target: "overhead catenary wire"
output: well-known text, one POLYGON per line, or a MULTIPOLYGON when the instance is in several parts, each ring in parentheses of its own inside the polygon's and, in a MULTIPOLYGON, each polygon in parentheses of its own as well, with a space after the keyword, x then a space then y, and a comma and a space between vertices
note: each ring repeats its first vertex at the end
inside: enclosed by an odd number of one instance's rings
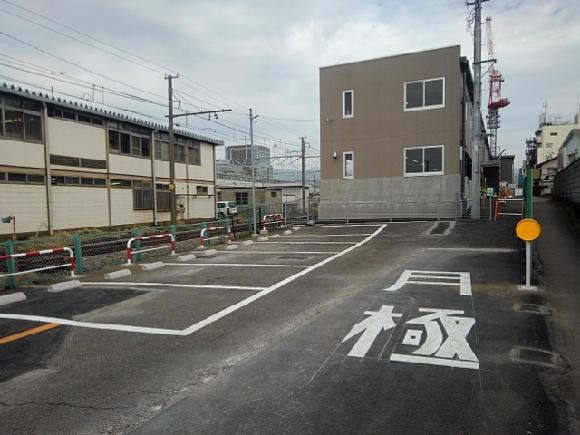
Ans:
MULTIPOLYGON (((162 73, 172 69, 120 47, 94 37, 73 27, 53 19, 47 16, 8 0, 0 0, 3 2, 70 31, 131 57, 131 62, 146 68, 155 73, 162 73), (146 65, 154 65, 159 69, 151 68, 146 65)), ((136 91, 163 98, 164 96, 145 90, 88 69, 77 63, 73 62, 5 32, 0 32, 3 35, 29 47, 55 58, 62 62, 69 64, 86 72, 130 88, 136 91)), ((109 55, 126 60, 127 56, 122 56, 69 34, 54 29, 46 25, 3 9, 1 11, 19 18, 30 23, 85 45, 109 55)), ((216 100, 226 101, 243 110, 243 106, 218 92, 182 74, 184 86, 198 93, 203 93, 216 100), (200 88, 206 90, 201 92, 200 88)), ((255 138, 271 142, 275 147, 278 143, 293 147, 299 147, 297 143, 286 141, 260 130, 255 138)), ((277 118, 262 115, 263 124, 267 124, 273 128, 291 130, 286 126, 280 127, 276 121, 292 121, 287 118, 277 118)), ((210 106, 220 107, 216 104, 189 94, 189 98, 194 99, 210 106)), ((247 134, 245 130, 241 128, 224 125, 223 127, 240 133, 247 134)), ((201 107, 191 103, 191 101, 183 101, 193 107, 201 107)), ((236 141, 236 137, 226 139, 236 141)), ((132 96, 136 99, 142 97, 132 96)), ((140 112, 131 111, 135 114, 140 112)))

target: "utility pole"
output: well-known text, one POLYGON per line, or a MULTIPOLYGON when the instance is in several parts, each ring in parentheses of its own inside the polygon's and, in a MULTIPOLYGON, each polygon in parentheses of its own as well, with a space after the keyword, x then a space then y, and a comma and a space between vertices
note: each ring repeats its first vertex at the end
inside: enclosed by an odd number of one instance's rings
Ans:
POLYGON ((303 136, 299 139, 301 139, 301 151, 302 173, 302 201, 303 213, 307 212, 306 211, 306 207, 305 180, 305 157, 306 159, 305 152, 305 137, 303 136))
POLYGON ((480 196, 481 192, 480 181, 480 164, 481 118, 481 20, 481 4, 487 0, 476 0, 472 3, 466 3, 470 6, 475 6, 474 23, 474 59, 473 63, 474 79, 474 93, 472 127, 472 142, 473 146, 472 165, 472 190, 471 219, 480 219, 480 196))
POLYGON ((254 144, 253 125, 253 121, 259 116, 257 115, 254 116, 251 108, 249 109, 250 131, 250 143, 251 165, 252 193, 253 224, 253 233, 257 234, 256 208, 256 204, 255 183, 256 183, 255 176, 255 155, 254 144))
POLYGON ((210 115, 214 113, 217 119, 217 113, 232 111, 229 109, 213 110, 182 113, 173 115, 173 91, 172 80, 179 77, 179 73, 174 76, 165 74, 165 79, 168 80, 168 100, 169 104, 168 109, 168 115, 165 115, 168 119, 169 147, 169 179, 170 199, 171 225, 176 225, 177 221, 177 209, 175 175, 175 151, 174 128, 173 120, 180 117, 195 116, 206 114, 210 115))
POLYGON ((172 80, 179 77, 178 73, 174 76, 170 75, 165 75, 165 79, 168 80, 168 123, 169 145, 169 178, 170 200, 170 211, 171 225, 176 225, 177 221, 176 195, 175 174, 175 161, 174 138, 173 121, 174 117, 173 112, 173 93, 172 80))

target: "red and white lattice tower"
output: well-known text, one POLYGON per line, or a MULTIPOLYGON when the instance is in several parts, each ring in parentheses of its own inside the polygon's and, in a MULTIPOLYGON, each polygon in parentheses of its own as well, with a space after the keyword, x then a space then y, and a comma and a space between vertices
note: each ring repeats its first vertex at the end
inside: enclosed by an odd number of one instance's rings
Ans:
MULTIPOLYGON (((490 134, 490 149, 492 156, 497 156, 498 151, 497 146, 497 131, 500 126, 500 120, 499 109, 503 108, 510 104, 510 100, 501 97, 501 87, 504 80, 502 75, 499 70, 495 67, 495 63, 492 63, 489 69, 489 88, 488 111, 488 127, 490 134)), ((486 28, 488 55, 489 60, 494 59, 493 37, 491 25, 491 17, 486 17, 486 28)))

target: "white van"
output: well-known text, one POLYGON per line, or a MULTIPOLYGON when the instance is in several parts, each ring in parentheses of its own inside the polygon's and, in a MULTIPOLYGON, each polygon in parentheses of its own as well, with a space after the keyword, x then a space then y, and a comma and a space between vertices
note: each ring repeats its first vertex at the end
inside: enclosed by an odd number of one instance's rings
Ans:
POLYGON ((217 212, 218 218, 222 219, 229 215, 233 215, 237 214, 237 204, 233 202, 222 201, 218 201, 217 204, 217 212))

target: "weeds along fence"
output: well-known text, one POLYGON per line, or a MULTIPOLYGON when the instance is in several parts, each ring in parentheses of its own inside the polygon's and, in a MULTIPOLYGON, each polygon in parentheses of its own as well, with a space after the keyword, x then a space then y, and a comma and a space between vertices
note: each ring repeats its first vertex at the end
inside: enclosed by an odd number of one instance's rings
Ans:
MULTIPOLYGON (((211 228, 211 238, 204 244, 208 246, 225 243, 229 232, 234 239, 246 236, 252 232, 252 216, 248 220, 247 211, 234 216, 229 216, 225 219, 192 224, 179 224, 175 226, 138 227, 132 229, 116 231, 100 231, 74 234, 66 233, 13 242, 8 240, 0 245, 0 288, 14 288, 18 285, 32 285, 62 278, 71 275, 71 269, 62 266, 70 262, 70 256, 65 252, 58 252, 40 255, 34 254, 39 251, 60 248, 71 248, 74 254, 74 273, 78 275, 93 272, 117 265, 121 265, 127 262, 127 244, 130 239, 136 237, 145 237, 169 233, 175 237, 175 252, 180 253, 192 251, 200 245, 200 236, 203 228, 211 228), (12 254, 33 253, 32 255, 12 257, 12 254)), ((167 244, 167 238, 154 238, 133 241, 132 247, 137 251, 160 247, 167 244)), ((133 262, 145 261, 156 256, 165 255, 168 251, 161 249, 134 254, 133 262)))

